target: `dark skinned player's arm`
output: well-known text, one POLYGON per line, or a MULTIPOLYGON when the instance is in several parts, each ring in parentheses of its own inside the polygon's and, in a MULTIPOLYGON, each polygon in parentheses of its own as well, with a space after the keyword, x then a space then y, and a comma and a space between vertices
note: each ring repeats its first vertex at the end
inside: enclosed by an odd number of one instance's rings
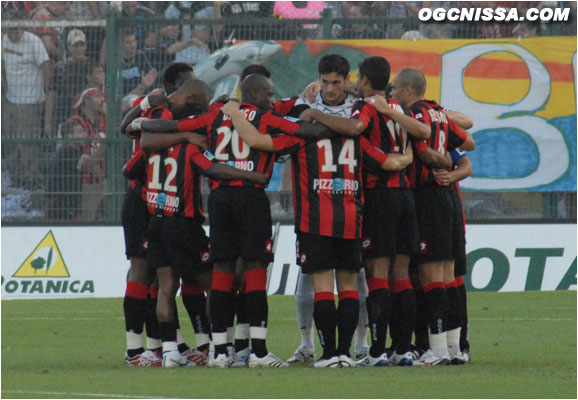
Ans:
POLYGON ((208 140, 206 136, 200 134, 189 132, 183 132, 167 134, 168 133, 156 133, 144 132, 141 138, 140 145, 143 150, 148 151, 160 151, 174 145, 185 142, 196 144, 206 149, 209 147, 208 140))
POLYGON ((215 163, 207 170, 207 174, 209 178, 217 180, 243 180, 251 182, 255 184, 262 185, 266 185, 269 180, 269 175, 257 172, 246 171, 234 168, 222 163, 215 163))
POLYGON ((161 106, 168 107, 168 101, 165 95, 158 94, 151 94, 144 99, 136 106, 129 111, 124 117, 120 128, 122 133, 131 136, 127 131, 128 126, 136 119, 140 117, 143 111, 144 111, 150 106, 161 106))
POLYGON ((140 117, 134 120, 126 127, 126 132, 130 134, 131 132, 143 130, 153 133, 174 133, 179 132, 178 125, 178 121, 161 119, 157 119, 153 120, 140 117))
POLYGON ((299 127, 294 135, 305 139, 316 140, 320 139, 329 138, 335 136, 335 132, 333 132, 326 126, 322 124, 317 123, 305 122, 299 122, 299 127))

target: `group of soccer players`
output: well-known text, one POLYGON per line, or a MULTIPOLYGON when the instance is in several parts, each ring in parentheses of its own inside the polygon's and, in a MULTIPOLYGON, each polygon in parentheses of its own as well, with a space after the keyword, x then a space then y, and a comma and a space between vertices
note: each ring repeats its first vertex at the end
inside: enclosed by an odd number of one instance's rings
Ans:
POLYGON ((124 167, 125 176, 133 180, 122 211, 128 257, 132 260, 125 300, 127 340, 126 364, 171 367, 205 365, 212 367, 286 367, 293 362, 312 362, 313 367, 462 364, 469 359, 462 351, 467 321, 463 283, 454 276, 464 273, 465 241, 460 199, 454 196, 453 183, 472 173, 466 157, 454 168, 449 152, 455 149, 474 150, 473 138, 464 130, 473 125, 467 116, 424 100, 426 81, 421 71, 410 67, 398 72, 391 85, 391 97, 385 97, 391 68, 383 57, 368 57, 359 64, 359 77, 355 87, 348 86, 350 64, 344 57, 333 54, 322 57, 318 65, 319 82, 309 86, 301 97, 275 102, 273 84, 265 67, 253 68, 241 80, 241 103, 230 101, 209 105, 209 90, 183 63, 168 67, 164 80, 168 98, 154 94, 147 96, 126 115, 121 129, 142 146, 124 167), (266 349, 268 309, 266 290, 268 264, 273 260, 270 205, 264 191, 275 160, 291 159, 298 264, 302 266, 295 300, 302 343, 287 363, 266 349), (180 283, 184 303, 195 329, 197 349, 189 349, 180 336, 175 298, 180 283), (199 175, 210 177, 211 194, 209 198, 210 238, 204 236, 199 175), (319 358, 314 357, 313 321, 324 351, 319 358), (237 341, 232 348, 231 325, 237 313, 237 341), (146 323, 148 350, 143 349, 141 336, 146 323), (385 348, 388 325, 393 342, 389 351, 385 348), (415 330, 417 351, 411 352, 411 339, 415 330), (353 359, 349 351, 355 335, 356 341, 353 359), (334 295, 335 284, 340 298, 336 309, 334 295), (371 346, 366 345, 368 327, 371 333, 371 346), (158 282, 158 296, 153 288, 155 274, 158 282))

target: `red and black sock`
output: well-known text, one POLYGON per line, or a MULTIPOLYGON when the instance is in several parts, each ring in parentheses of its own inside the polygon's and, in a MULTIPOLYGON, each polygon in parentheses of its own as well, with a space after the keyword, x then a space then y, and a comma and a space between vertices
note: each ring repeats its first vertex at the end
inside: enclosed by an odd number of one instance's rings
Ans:
POLYGON ((470 346, 468 336, 468 323, 467 300, 467 295, 465 286, 462 276, 456 277, 457 289, 460 294, 460 301, 459 312, 461 315, 461 322, 460 343, 460 350, 469 350, 470 346))
MULTIPOLYGON (((146 318, 146 311, 148 292, 148 286, 128 280, 123 303, 123 305, 125 320, 125 328, 127 332, 131 332, 137 334, 142 334, 143 330, 144 322, 146 318)), ((141 348, 135 349, 128 349, 127 353, 130 358, 143 352, 145 348, 141 348)))
POLYGON ((318 334, 320 343, 323 348, 323 354, 321 358, 328 359, 336 355, 336 333, 337 319, 334 296, 333 292, 317 292, 314 296, 314 306, 313 317, 318 334))
MULTIPOLYGON (((210 327, 206 311, 206 295, 203 287, 196 283, 181 283, 181 295, 183 304, 185 307, 190 318, 195 334, 210 334, 210 327)), ((199 350, 204 350, 204 348, 200 348, 199 350)), ((208 345, 204 345, 204 347, 208 347, 208 345)))
MULTIPOLYGON (((394 350, 399 354, 403 354, 410 351, 412 334, 414 329, 416 314, 416 300, 414 291, 410 279, 405 279, 392 282, 392 334, 395 344, 394 350)), ((426 327, 426 336, 427 334, 427 325, 426 327)))
POLYGON ((366 301, 366 305, 372 342, 370 349, 370 355, 373 357, 378 357, 385 352, 386 339, 387 335, 387 325, 389 321, 391 312, 389 283, 387 279, 373 277, 367 279, 368 291, 368 296, 366 301))
POLYGON ((428 323, 431 334, 440 334, 447 331, 448 300, 447 293, 444 282, 438 281, 430 283, 424 287, 425 298, 427 303, 428 317, 428 323))
POLYGON ((266 289, 267 279, 267 269, 256 269, 250 270, 244 272, 245 280, 245 306, 248 313, 247 318, 250 325, 251 333, 251 345, 252 351, 258 357, 263 357, 267 355, 268 351, 266 345, 266 333, 261 337, 257 337, 255 328, 267 328, 268 318, 268 306, 266 289))
POLYGON ((227 354, 226 334, 231 312, 231 290, 233 283, 234 273, 229 273, 213 270, 212 285, 210 300, 210 310, 213 338, 215 346, 215 355, 227 354))
POLYGON ((337 324, 338 338, 337 355, 343 355, 350 356, 349 350, 351 345, 352 339, 356 329, 359 317, 359 296, 357 290, 352 290, 350 291, 343 291, 339 293, 339 303, 337 311, 337 324))

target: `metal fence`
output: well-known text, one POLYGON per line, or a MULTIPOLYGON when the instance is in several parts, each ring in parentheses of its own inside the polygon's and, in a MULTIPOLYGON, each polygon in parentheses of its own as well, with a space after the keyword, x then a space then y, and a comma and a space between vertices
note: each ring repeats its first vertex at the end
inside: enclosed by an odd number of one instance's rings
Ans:
MULTIPOLYGON (((175 18, 155 16, 148 18, 129 18, 113 11, 105 19, 92 21, 2 21, 3 44, 2 127, 2 224, 9 225, 119 224, 121 208, 127 185, 119 170, 130 156, 131 142, 119 133, 120 121, 134 98, 162 85, 161 78, 164 68, 173 61, 198 63, 213 51, 235 40, 368 39, 391 38, 477 38, 487 34, 484 24, 423 24, 414 17, 387 17, 345 18, 334 10, 325 9, 319 19, 227 18, 214 19, 209 15, 183 12, 175 18), (19 64, 18 57, 28 60, 27 65, 19 64)), ((576 222, 576 193, 465 192, 464 205, 468 221, 551 221, 576 222)), ((522 26, 508 28, 510 35, 576 35, 574 14, 572 23, 566 24, 522 26)), ((293 223, 292 199, 289 191, 270 192, 274 221, 293 223)))

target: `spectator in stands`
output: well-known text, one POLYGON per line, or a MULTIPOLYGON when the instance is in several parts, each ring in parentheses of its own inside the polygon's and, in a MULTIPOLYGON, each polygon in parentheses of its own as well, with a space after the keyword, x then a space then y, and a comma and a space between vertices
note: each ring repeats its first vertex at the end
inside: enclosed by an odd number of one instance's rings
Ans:
MULTIPOLYGON (((105 190, 106 186, 105 173, 105 144, 100 142, 89 142, 84 145, 84 151, 78 166, 83 169, 84 173, 81 202, 81 219, 84 221, 93 221, 97 219, 98 210, 105 198, 105 190)), ((106 125, 103 105, 104 101, 104 97, 101 91, 95 88, 89 88, 83 92, 74 107, 77 113, 66 122, 75 121, 80 122, 84 130, 84 137, 92 139, 100 139, 106 137, 106 125)))
MULTIPOLYGON (((455 32, 458 27, 463 28, 457 24, 450 22, 439 23, 437 22, 433 23, 424 23, 420 25, 420 32, 425 38, 434 39, 453 38, 455 32)), ((429 8, 433 10, 440 8, 447 10, 455 6, 455 2, 443 1, 432 1, 434 2, 427 1, 422 4, 422 8, 429 8)))
MULTIPOLYGON (((64 58, 64 47, 59 38, 59 29, 47 27, 40 28, 34 28, 33 33, 40 37, 48 53, 53 61, 62 61, 64 58)), ((58 20, 65 20, 65 15, 72 2, 70 1, 53 1, 55 2, 50 2, 46 5, 35 9, 29 17, 33 20, 43 21, 58 20)))
MULTIPOLYGON (((140 19, 147 18, 154 16, 156 14, 151 9, 138 4, 140 2, 134 1, 122 1, 122 16, 129 17, 140 19)), ((159 31, 162 37, 174 40, 178 38, 180 31, 177 25, 163 26, 159 31)), ((144 41, 147 31, 144 26, 136 28, 135 32, 138 48, 143 48, 144 44, 144 41)))
POLYGON ((87 68, 86 77, 85 88, 93 87, 98 89, 105 93, 104 90, 105 74, 104 67, 100 63, 96 62, 91 62, 87 68))
MULTIPOLYGON (((512 37, 513 33, 512 32, 516 25, 511 22, 506 22, 491 21, 487 22, 483 22, 479 24, 479 34, 481 38, 505 38, 512 37)), ((476 7, 492 8, 494 9, 501 8, 505 8, 507 13, 511 7, 515 7, 517 2, 513 1, 488 1, 490 2, 476 3, 476 7)))
POLYGON ((389 3, 387 18, 396 19, 399 21, 387 24, 386 37, 389 39, 399 39, 406 31, 419 29, 419 21, 417 18, 418 13, 422 6, 422 2, 416 1, 398 1, 389 3))
POLYGON ((20 11, 24 17, 29 17, 32 12, 36 7, 39 2, 33 1, 2 1, 2 12, 4 13, 10 11, 20 11))
MULTIPOLYGON (((72 21, 91 21, 105 18, 106 12, 108 7, 107 2, 99 1, 73 1, 72 4, 64 15, 67 20, 72 21)), ((82 29, 86 36, 88 48, 87 53, 88 57, 95 59, 98 59, 101 48, 101 45, 104 41, 104 29, 100 27, 83 27, 82 29)), ((66 35, 71 30, 67 29, 66 35)))
MULTIPOLYGON (((84 174, 82 166, 83 160, 83 143, 75 141, 64 143, 57 149, 48 185, 48 206, 47 213, 49 218, 53 219, 72 220, 76 220, 80 214, 81 196, 84 174)), ((85 131, 81 122, 77 119, 72 119, 65 123, 62 130, 64 138, 81 139, 85 137, 85 131)))
MULTIPOLYGON (((5 123, 2 130, 2 137, 19 138, 41 138, 41 122, 46 90, 50 83, 50 63, 48 54, 40 38, 35 35, 20 28, 8 28, 2 39, 2 87, 6 89, 6 98, 2 112, 5 123)), ((32 187, 39 184, 38 147, 36 143, 24 143, 8 147, 4 159, 8 161, 8 168, 14 183, 18 186, 22 185, 32 187)), ((10 11, 2 14, 3 19, 24 19, 24 15, 18 11, 10 11)))
MULTIPOLYGON (((222 18, 235 21, 242 21, 248 18, 272 18, 274 2, 258 1, 225 1, 221 6, 221 12, 222 18)), ((247 23, 246 25, 228 26, 224 26, 223 36, 223 40, 227 40, 232 35, 232 39, 243 40, 261 40, 276 39, 274 27, 270 24, 261 24, 247 23)))
POLYGON ((53 77, 50 91, 47 93, 45 115, 45 135, 52 138, 58 130, 59 124, 72 114, 72 108, 75 96, 79 95, 86 86, 86 78, 89 72, 89 68, 96 62, 88 58, 86 54, 87 50, 87 42, 85 34, 80 29, 73 29, 68 32, 67 41, 68 56, 66 61, 57 63, 54 67, 53 77))
POLYGON ((152 65, 144 53, 137 49, 137 45, 136 34, 131 31, 125 31, 122 41, 121 55, 122 67, 121 73, 122 79, 122 94, 145 95, 150 87, 154 84, 158 76, 158 71, 152 65))
MULTIPOLYGON (((175 62, 181 62, 193 64, 197 63, 209 55, 211 51, 210 45, 217 45, 211 42, 212 37, 211 34, 212 26, 204 25, 183 25, 180 45, 176 49, 176 55, 175 62)), ((166 9, 164 14, 167 19, 221 19, 221 9, 220 2, 214 2, 214 6, 210 5, 202 8, 193 8, 196 3, 184 2, 175 2, 166 9)))

